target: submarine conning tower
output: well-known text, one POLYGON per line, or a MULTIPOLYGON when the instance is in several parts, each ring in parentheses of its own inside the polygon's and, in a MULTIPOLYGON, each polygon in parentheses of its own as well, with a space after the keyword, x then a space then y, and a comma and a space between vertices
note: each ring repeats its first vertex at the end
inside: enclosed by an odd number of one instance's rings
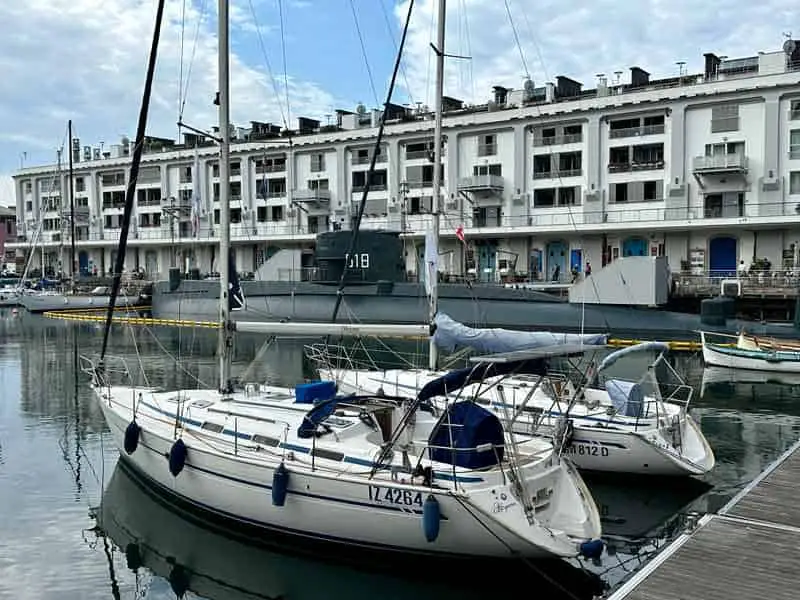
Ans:
POLYGON ((372 284, 382 281, 398 282, 405 279, 404 269, 403 243, 400 237, 400 232, 383 230, 360 230, 354 252, 350 252, 353 232, 348 230, 319 233, 316 238, 315 261, 319 274, 319 283, 339 284, 343 270, 347 264, 347 274, 345 281, 349 284, 372 284))

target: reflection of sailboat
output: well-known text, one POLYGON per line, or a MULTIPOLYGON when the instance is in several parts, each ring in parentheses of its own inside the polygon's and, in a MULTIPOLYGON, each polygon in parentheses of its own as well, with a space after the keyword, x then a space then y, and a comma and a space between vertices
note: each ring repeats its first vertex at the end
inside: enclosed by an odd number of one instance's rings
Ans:
POLYGON ((336 589, 335 596, 349 599, 374 598, 378 589, 382 600, 396 598, 438 598, 484 598, 489 591, 503 591, 497 585, 508 586, 509 591, 524 579, 529 586, 532 580, 546 598, 590 598, 598 592, 599 579, 558 560, 545 568, 548 575, 570 584, 565 589, 561 583, 553 589, 520 563, 507 566, 507 572, 494 572, 497 576, 480 580, 470 577, 468 585, 458 586, 458 578, 440 579, 439 571, 402 569, 402 562, 392 565, 390 574, 362 570, 366 565, 359 563, 356 569, 272 551, 264 546, 270 542, 261 535, 257 540, 238 532, 236 539, 229 537, 232 532, 200 519, 197 513, 187 513, 172 503, 172 498, 154 494, 122 460, 117 466, 108 484, 97 516, 99 533, 108 535, 114 543, 125 551, 128 565, 140 577, 139 567, 144 566, 154 574, 168 580, 178 598, 188 589, 208 599, 231 599, 280 598, 287 600, 325 597, 327 589, 336 589))
POLYGON ((702 397, 710 386, 722 384, 773 384, 793 386, 800 385, 800 374, 763 371, 744 369, 732 369, 716 366, 706 366, 703 371, 701 386, 701 395, 702 397))
POLYGON ((686 508, 712 487, 701 480, 690 478, 678 480, 648 481, 647 485, 641 485, 628 478, 590 478, 586 480, 600 511, 603 528, 603 536, 609 546, 619 551, 624 548, 667 535, 677 519, 686 508))

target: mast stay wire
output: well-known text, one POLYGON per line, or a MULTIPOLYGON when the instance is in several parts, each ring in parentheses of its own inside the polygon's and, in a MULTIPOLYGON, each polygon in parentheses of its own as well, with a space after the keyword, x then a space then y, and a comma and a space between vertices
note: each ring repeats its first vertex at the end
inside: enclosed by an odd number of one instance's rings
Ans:
POLYGON ((365 44, 353 0, 349 0, 349 3, 359 41, 362 55, 365 65, 371 89, 374 99, 374 106, 379 107, 379 101, 374 79, 367 55, 365 44))
MULTIPOLYGON (((388 33, 394 47, 396 53, 398 50, 398 45, 385 4, 384 0, 380 0, 380 4, 388 33)), ((411 104, 415 104, 414 98, 412 93, 410 84, 407 76, 407 72, 405 68, 405 60, 404 58, 400 64, 400 73, 406 86, 406 95, 411 104)))
POLYGON ((178 108, 178 123, 181 123, 183 116, 188 95, 189 86, 196 54, 201 26, 206 13, 208 0, 203 0, 198 15, 194 33, 191 55, 184 74, 185 50, 185 45, 184 40, 185 32, 186 10, 186 0, 183 3, 181 19, 180 48, 179 85, 178 108))
POLYGON ((282 0, 276 0, 279 14, 282 55, 282 60, 285 98, 287 115, 286 118, 285 126, 287 130, 291 131, 289 125, 291 122, 291 112, 289 88, 287 65, 286 45, 285 41, 284 16, 283 4, 282 0))
MULTIPOLYGON (((290 130, 288 118, 285 112, 278 83, 270 62, 262 34, 262 29, 259 23, 253 3, 253 0, 248 0, 249 7, 256 31, 259 46, 268 76, 272 85, 276 101, 281 117, 282 124, 286 130, 290 130)), ((285 45, 283 35, 282 38, 282 43, 285 50, 285 45)), ((288 96, 286 101, 288 109, 288 96)))

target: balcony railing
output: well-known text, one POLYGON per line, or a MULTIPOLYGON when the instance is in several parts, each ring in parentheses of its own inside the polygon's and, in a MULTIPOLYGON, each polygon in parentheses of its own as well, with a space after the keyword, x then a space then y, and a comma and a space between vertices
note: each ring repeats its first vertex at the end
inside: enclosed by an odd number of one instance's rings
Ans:
POLYGON ((548 146, 557 145, 578 143, 582 142, 582 133, 576 134, 565 134, 553 136, 534 136, 534 146, 548 146))
POLYGON ((740 274, 736 269, 711 271, 707 270, 673 273, 674 289, 674 295, 683 297, 716 296, 721 292, 723 281, 733 283, 740 290, 741 296, 774 297, 784 298, 797 296, 800 288, 800 269, 794 268, 780 268, 773 266, 769 271, 759 270, 749 270, 740 274))
MULTIPOLYGON (((369 192, 383 191, 387 191, 387 184, 370 184, 369 188, 369 192)), ((366 185, 352 185, 352 193, 362 193, 366 187, 366 185)))
MULTIPOLYGON (((576 226, 588 229, 618 229, 638 224, 643 228, 656 228, 660 225, 687 227, 707 225, 717 219, 730 219, 744 225, 744 218, 750 227, 768 219, 770 226, 800 215, 800 205, 792 202, 750 204, 745 212, 735 205, 723 210, 716 207, 666 208, 653 201, 646 202, 612 204, 605 210, 579 206, 538 207, 528 209, 527 214, 503 215, 501 219, 491 219, 468 216, 464 222, 466 229, 478 230, 502 227, 506 231, 524 227, 532 235, 546 228, 567 232, 573 232, 576 226)), ((254 223, 237 223, 232 225, 231 232, 232 238, 244 241, 255 238, 314 235, 320 228, 300 221, 282 219, 277 221, 258 221, 254 223)), ((407 233, 420 234, 429 228, 431 217, 426 214, 413 215, 403 214, 398 222, 395 217, 377 217, 365 220, 365 227, 400 227, 407 233)), ((201 219, 200 234, 194 239, 186 228, 180 230, 176 227, 174 241, 182 241, 197 239, 213 243, 218 242, 219 224, 208 225, 208 217, 201 219)), ((138 227, 136 235, 131 231, 130 240, 146 240, 170 243, 172 239, 167 221, 158 226, 138 227)), ((93 229, 88 237, 88 241, 118 242, 120 229, 108 227, 101 231, 93 229)), ((441 231, 443 235, 455 235, 452 223, 442 221, 441 231)), ((7 242, 8 249, 28 247, 29 242, 21 239, 16 242, 7 242)), ((44 243, 64 243, 51 236, 59 231, 46 232, 44 243)))
POLYGON ((534 179, 543 179, 560 178, 577 177, 582 175, 582 169, 570 169, 566 170, 562 170, 542 171, 534 173, 534 179))
POLYGON ((612 139, 653 135, 660 135, 665 133, 665 124, 658 124, 656 125, 648 125, 629 128, 617 129, 611 129, 608 136, 612 139))
POLYGON ((293 200, 300 202, 330 202, 331 198, 331 191, 326 189, 298 189, 293 192, 293 200))
POLYGON ((608 168, 609 173, 613 173, 632 172, 648 170, 658 170, 663 169, 665 164, 663 158, 662 160, 644 161, 634 161, 627 163, 609 163, 608 168))
POLYGON ((748 162, 747 157, 740 153, 725 154, 710 156, 702 156, 694 157, 692 165, 695 172, 733 171, 742 171, 747 170, 748 162))
MULTIPOLYGON (((351 165, 358 165, 369 164, 371 161, 371 156, 360 156, 354 155, 351 159, 351 165)), ((383 163, 387 162, 387 157, 384 153, 377 156, 376 163, 383 163)), ((408 152, 406 158, 409 159, 408 152)), ((414 154, 413 152, 409 154, 414 154)))
POLYGON ((486 191, 491 190, 496 191, 500 191, 504 189, 504 181, 502 176, 494 175, 478 175, 474 176, 460 178, 458 182, 458 189, 461 191, 486 191))

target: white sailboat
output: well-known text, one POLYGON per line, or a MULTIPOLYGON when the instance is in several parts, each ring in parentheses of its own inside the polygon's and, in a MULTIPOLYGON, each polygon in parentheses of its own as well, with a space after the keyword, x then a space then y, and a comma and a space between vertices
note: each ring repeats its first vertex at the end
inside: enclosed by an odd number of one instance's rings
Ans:
MULTIPOLYGON (((519 434, 553 437, 565 455, 583 470, 668 476, 705 474, 715 465, 714 453, 688 409, 693 391, 664 359, 669 346, 656 342, 650 342, 616 351, 601 361, 593 375, 588 377, 576 367, 571 375, 549 372, 541 376, 508 377, 501 381, 487 381, 464 390, 519 434), (641 382, 604 377, 606 369, 627 354, 657 351, 658 356, 645 372, 641 382), (656 375, 659 365, 664 365, 679 382, 666 397, 662 393, 656 375)), ((440 370, 402 369, 378 370, 346 368, 338 369, 328 366, 320 368, 320 376, 338 381, 341 392, 360 394, 383 392, 388 395, 411 394, 444 375, 440 370)), ((552 356, 578 356, 597 349, 597 345, 572 345, 559 352, 564 346, 543 346, 544 351, 550 347, 552 356)), ((333 361, 326 357, 318 363, 330 365, 333 361)), ((509 351, 508 357, 524 351, 509 351)))
MULTIPOLYGON (((220 277, 220 373, 218 389, 161 390, 114 383, 110 366, 85 362, 101 408, 123 459, 155 488, 198 507, 237 522, 306 539, 386 551, 442 556, 597 556, 601 550, 599 514, 587 488, 569 461, 559 461, 549 441, 511 435, 492 412, 463 397, 439 410, 431 407, 431 399, 485 378, 516 372, 542 372, 543 358, 534 354, 497 363, 483 362, 469 369, 448 373, 414 396, 395 397, 337 397, 334 382, 316 382, 289 389, 252 383, 235 390, 231 378, 231 338, 236 328, 230 318, 230 265, 222 259, 220 277)), ((229 173, 229 111, 228 0, 219 0, 219 61, 220 181, 227 182, 229 173)), ((318 324, 317 335, 333 328, 337 334, 381 334, 381 329, 413 335, 427 331, 428 326, 371 326, 318 324)), ((220 256, 228 256, 230 248, 228 186, 220 185, 220 256)), ((247 323, 251 330, 267 330, 281 324, 247 323)), ((445 1, 440 0, 440 31, 445 1)))

